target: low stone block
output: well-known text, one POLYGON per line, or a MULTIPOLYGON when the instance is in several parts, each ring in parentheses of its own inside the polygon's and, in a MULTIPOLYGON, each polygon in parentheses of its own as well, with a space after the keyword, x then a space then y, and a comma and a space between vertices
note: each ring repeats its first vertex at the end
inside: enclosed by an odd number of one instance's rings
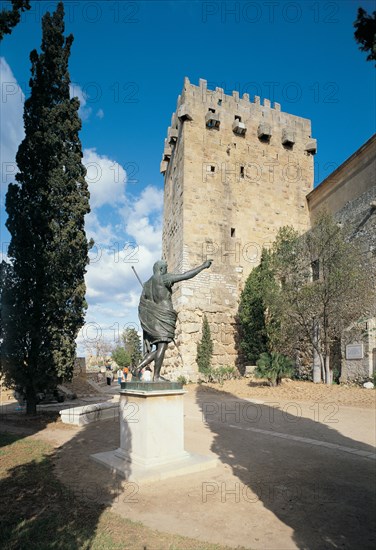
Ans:
POLYGON ((80 426, 81 425, 85 425, 93 422, 115 418, 119 416, 119 402, 113 402, 109 403, 103 403, 91 404, 83 406, 70 408, 59 411, 60 416, 63 423, 80 426))

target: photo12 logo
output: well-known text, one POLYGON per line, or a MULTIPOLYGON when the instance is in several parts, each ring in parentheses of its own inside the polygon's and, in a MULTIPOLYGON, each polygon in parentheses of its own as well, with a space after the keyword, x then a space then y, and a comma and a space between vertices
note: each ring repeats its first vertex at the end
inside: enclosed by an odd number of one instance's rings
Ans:
POLYGON ((327 485, 309 482, 302 484, 291 481, 281 480, 273 481, 267 480, 263 481, 257 480, 248 483, 234 482, 222 482, 206 481, 202 483, 201 490, 201 503, 211 503, 214 501, 224 503, 228 502, 239 503, 244 502, 253 504, 261 501, 269 504, 277 502, 284 503, 290 503, 322 504, 335 503, 339 501, 338 490, 334 485, 327 485))
POLYGON ((339 23, 340 4, 336 2, 295 2, 275 1, 255 2, 239 1, 235 2, 225 1, 219 1, 215 2, 202 2, 201 7, 201 22, 206 23, 222 22, 222 24, 233 23, 255 24, 260 23, 277 24, 283 22, 290 24, 295 24, 303 22, 309 22, 329 24, 339 23))
MULTIPOLYGON (((105 1, 79 1, 71 0, 64 3, 65 19, 67 23, 77 23, 96 24, 106 22, 120 24, 134 24, 140 22, 141 8, 140 2, 132 1, 105 1)), ((56 2, 31 2, 31 10, 25 11, 22 15, 22 20, 26 22, 31 21, 36 22, 40 22, 43 16, 48 12, 53 13, 56 9, 56 2)))

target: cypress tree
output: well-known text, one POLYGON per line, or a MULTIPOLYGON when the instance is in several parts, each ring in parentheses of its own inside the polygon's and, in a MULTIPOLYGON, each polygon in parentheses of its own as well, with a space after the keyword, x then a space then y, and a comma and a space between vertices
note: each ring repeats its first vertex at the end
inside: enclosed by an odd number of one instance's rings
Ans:
POLYGON ((272 346, 271 341, 275 327, 275 321, 267 316, 268 302, 270 295, 276 292, 277 286, 275 282, 273 270, 271 266, 271 260, 270 253, 263 248, 260 264, 253 269, 246 281, 244 289, 241 295, 238 314, 240 329, 240 345, 245 354, 247 360, 254 365, 258 359, 261 353, 271 351, 272 346))
POLYGON ((209 324, 206 315, 204 315, 203 318, 202 339, 197 344, 197 355, 196 359, 198 366, 199 372, 205 373, 211 366, 211 360, 213 353, 213 342, 211 338, 211 333, 209 324))
POLYGON ((17 183, 10 184, 6 197, 7 227, 11 235, 9 250, 10 266, 5 272, 5 281, 2 296, 2 369, 7 385, 24 390, 27 402, 27 414, 36 413, 37 392, 53 388, 64 379, 69 380, 73 372, 76 346, 75 342, 79 329, 83 325, 86 306, 84 277, 90 244, 87 240, 84 229, 84 217, 89 211, 89 194, 85 178, 86 170, 82 163, 82 150, 78 133, 82 126, 78 114, 79 102, 77 98, 70 99, 68 63, 73 36, 64 37, 64 9, 61 1, 53 14, 46 13, 42 21, 42 42, 40 55, 34 49, 30 55, 32 76, 30 80, 31 93, 24 106, 25 137, 16 156, 19 172, 16 176, 17 183))
POLYGON ((130 357, 130 363, 133 368, 140 362, 142 357, 141 350, 141 341, 139 336, 136 330, 132 328, 128 328, 123 332, 122 337, 123 342, 125 351, 127 352, 130 357))

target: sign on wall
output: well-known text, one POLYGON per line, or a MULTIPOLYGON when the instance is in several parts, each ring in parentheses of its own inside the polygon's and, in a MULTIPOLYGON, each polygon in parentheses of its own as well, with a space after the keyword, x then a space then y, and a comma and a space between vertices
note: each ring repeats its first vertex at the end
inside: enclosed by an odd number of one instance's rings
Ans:
POLYGON ((363 346, 363 344, 350 344, 346 346, 346 359, 352 360, 355 359, 363 359, 364 355, 363 346))

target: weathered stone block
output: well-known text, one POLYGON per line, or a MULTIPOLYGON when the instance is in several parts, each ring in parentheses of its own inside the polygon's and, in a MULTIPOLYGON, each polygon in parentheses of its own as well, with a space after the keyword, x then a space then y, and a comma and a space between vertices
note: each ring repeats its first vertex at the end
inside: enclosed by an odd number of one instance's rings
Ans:
POLYGON ((162 162, 161 160, 160 167, 160 173, 164 174, 167 170, 168 164, 168 162, 164 160, 162 162))
POLYGON ((257 135, 258 133, 258 138, 263 139, 268 139, 271 137, 272 133, 271 124, 270 124, 266 122, 259 123, 257 135))
POLYGON ((315 139, 311 139, 306 145, 304 150, 312 154, 316 154, 317 150, 317 140, 315 139))
POLYGON ((194 120, 193 119, 192 112, 190 108, 187 104, 182 104, 179 108, 177 114, 178 117, 181 122, 190 121, 194 120))
POLYGON ((171 128, 171 126, 168 130, 168 135, 167 140, 169 144, 174 143, 177 141, 178 135, 178 130, 175 128, 171 128))
POLYGON ((220 125, 220 118, 218 113, 214 113, 210 111, 206 113, 205 118, 205 123, 207 128, 212 128, 219 129, 220 125))
POLYGON ((295 143, 295 133, 292 129, 288 128, 284 128, 282 131, 282 144, 291 146, 292 145, 295 143))
POLYGON ((245 135, 247 130, 246 125, 242 122, 238 120, 234 120, 232 127, 233 132, 238 135, 245 135))

